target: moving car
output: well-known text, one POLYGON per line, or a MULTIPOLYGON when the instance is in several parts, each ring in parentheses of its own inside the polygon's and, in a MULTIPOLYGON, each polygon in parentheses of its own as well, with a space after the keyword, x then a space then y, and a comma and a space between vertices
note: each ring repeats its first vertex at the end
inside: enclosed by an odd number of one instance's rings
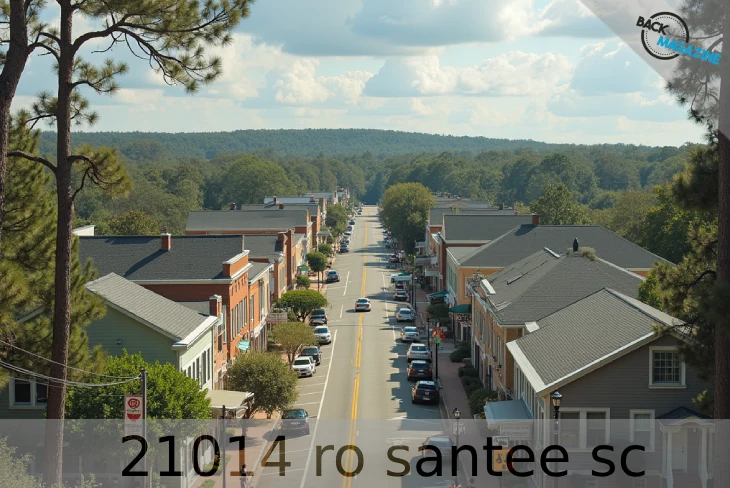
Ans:
POLYGON ((393 296, 393 300, 398 301, 403 301, 407 302, 409 300, 409 296, 405 290, 399 289, 398 291, 397 289, 393 296))
POLYGON ((410 381, 416 379, 427 380, 432 381, 433 377, 431 365, 427 362, 422 360, 415 360, 410 363, 407 372, 407 379, 410 381))
POLYGON ((319 344, 331 344, 332 340, 331 334, 328 327, 325 325, 317 326, 314 330, 314 334, 319 344))
POLYGON ((316 367, 313 361, 313 359, 307 356, 308 357, 299 357, 295 359, 292 365, 292 369, 299 374, 300 377, 313 376, 316 371, 316 367))
POLYGON ((440 399, 440 394, 439 387, 432 381, 426 381, 420 380, 412 387, 412 403, 427 402, 439 403, 440 399))
POLYGON ((296 431, 303 432, 305 436, 310 434, 310 430, 308 413, 305 409, 291 409, 283 411, 279 427, 280 430, 285 432, 296 431))
POLYGON ((452 448, 454 445, 449 437, 444 435, 437 435, 435 436, 431 436, 426 439, 423 444, 422 457, 429 457, 436 456, 436 452, 430 448, 426 448, 426 446, 432 446, 440 451, 442 459, 450 459, 452 456, 452 448))
POLYGON ((328 323, 328 317, 325 308, 318 308, 313 311, 310 317, 310 322, 309 320, 310 325, 324 325, 328 323))
POLYGON ((330 270, 327 274, 326 281, 327 283, 338 282, 340 281, 340 277, 337 271, 335 270, 330 270))
POLYGON ((416 319, 415 314, 412 309, 404 307, 396 311, 395 317, 398 322, 415 322, 416 319))
POLYGON ((389 258, 389 263, 397 263, 401 261, 397 255, 391 255, 389 258))
POLYGON ((406 326, 401 331, 401 342, 420 342, 420 334, 416 327, 410 326, 406 326))
POLYGON ((321 362, 322 354, 318 346, 310 346, 303 348, 300 354, 300 357, 312 357, 315 361, 315 366, 319 366, 321 362))
POLYGON ((365 298, 359 298, 356 302, 355 307, 355 311, 371 311, 371 304, 369 299, 365 298))
POLYGON ((420 359, 425 360, 430 362, 431 360, 430 352, 425 344, 419 344, 413 343, 409 348, 407 352, 407 359, 409 363, 413 360, 420 359))

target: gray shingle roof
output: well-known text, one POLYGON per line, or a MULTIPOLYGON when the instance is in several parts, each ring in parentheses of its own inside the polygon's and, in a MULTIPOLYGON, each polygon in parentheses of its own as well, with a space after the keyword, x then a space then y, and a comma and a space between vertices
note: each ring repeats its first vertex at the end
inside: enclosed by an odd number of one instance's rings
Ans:
POLYGON ((455 246, 447 248, 447 252, 453 255, 453 256, 458 262, 463 256, 471 254, 475 249, 479 248, 479 246, 455 246))
POLYGON ((528 224, 532 223, 532 215, 487 215, 479 214, 475 215, 467 214, 462 214, 448 215, 444 215, 444 226, 442 230, 442 234, 447 241, 466 241, 471 240, 485 242, 495 239, 522 224, 528 224))
POLYGON ((111 304, 174 337, 176 341, 182 340, 209 319, 209 315, 203 315, 187 307, 161 296, 114 273, 110 273, 85 285, 88 290, 102 297, 111 304))
POLYGON ((514 210, 509 209, 507 210, 500 210, 497 208, 477 208, 463 207, 456 211, 451 207, 435 207, 430 209, 429 214, 429 224, 433 226, 436 225, 440 226, 442 223, 442 219, 444 215, 457 215, 464 214, 471 215, 475 214, 492 215, 515 215, 514 210))
POLYGON ((665 314, 634 299, 610 289, 602 289, 536 322, 540 328, 507 345, 515 358, 515 346, 530 364, 545 385, 549 385, 576 372, 617 351, 643 339, 648 340, 653 336, 654 324, 674 325, 680 322, 665 314))
POLYGON ((249 256, 251 257, 258 258, 269 257, 274 258, 278 257, 280 253, 285 252, 285 250, 278 240, 278 234, 269 234, 267 235, 244 235, 244 248, 250 251, 249 256))
POLYGON ((539 320, 605 287, 609 287, 633 297, 638 296, 638 288, 643 278, 600 259, 591 260, 579 255, 561 255, 557 257, 547 251, 540 251, 487 277, 496 294, 488 296, 489 300, 495 309, 498 320, 503 324, 523 324, 527 322, 539 320))
POLYGON ((466 267, 498 268, 507 266, 546 247, 560 254, 572 247, 573 240, 577 238, 580 246, 595 248, 597 256, 624 268, 631 269, 643 269, 652 268, 656 262, 668 262, 662 258, 602 227, 593 225, 579 226, 549 226, 524 224, 511 230, 474 251, 470 256, 465 256, 460 265, 466 267))
POLYGON ((248 274, 249 280, 253 280, 255 278, 265 269, 272 265, 268 264, 270 263, 252 262, 251 267, 248 274))
MULTIPOLYGON (((310 202, 310 196, 302 196, 298 197, 277 197, 277 204, 282 203, 286 205, 305 205, 309 204, 314 205, 319 203, 318 200, 319 197, 315 197, 317 200, 316 202, 310 202)), ((264 204, 273 206, 273 197, 265 197, 264 204)))
POLYGON ((79 257, 83 264, 90 258, 101 276, 111 273, 115 273, 129 280, 200 280, 222 278, 223 263, 242 253, 244 248, 242 235, 214 235, 210 236, 172 236, 170 250, 161 250, 161 236, 108 236, 80 237, 79 257))
POLYGON ((295 208, 273 209, 238 210, 216 211, 197 211, 189 212, 186 230, 191 231, 253 230, 280 230, 284 231, 295 227, 308 225, 308 209, 300 207, 295 208))
POLYGON ((210 302, 206 300, 207 301, 175 301, 179 304, 197 312, 202 315, 208 316, 210 308, 210 302))
POLYGON ((495 208, 488 203, 490 202, 484 201, 472 200, 464 198, 459 199, 455 198, 450 198, 443 196, 437 196, 433 198, 433 204, 437 207, 442 207, 459 206, 465 208, 495 208))

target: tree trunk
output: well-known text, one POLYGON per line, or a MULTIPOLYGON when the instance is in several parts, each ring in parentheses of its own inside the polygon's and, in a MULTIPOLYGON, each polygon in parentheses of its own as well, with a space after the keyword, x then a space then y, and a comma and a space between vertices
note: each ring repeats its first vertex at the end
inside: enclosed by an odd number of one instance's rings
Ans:
MULTIPOLYGON (((7 156, 9 137, 9 126, 11 105, 19 82, 30 52, 28 48, 28 40, 25 13, 24 0, 10 0, 9 27, 10 37, 4 65, 0 74, 0 239, 2 235, 2 225, 4 218, 4 209, 7 156)), ((2 255, 2 250, 0 246, 0 258, 2 255)))
MULTIPOLYGON (((727 455, 730 450, 730 381, 730 329, 727 316, 722 322, 716 324, 714 383, 714 418, 719 421, 716 429, 713 464, 714 474, 714 485, 719 487, 730 486, 730 466, 727 462, 727 455)), ((726 61, 720 64, 721 82, 719 104, 719 178, 718 238, 717 281, 719 285, 726 285, 730 279, 730 67, 726 61)), ((726 14, 723 25, 723 39, 730 40, 730 14, 726 14)))
POLYGON ((70 288, 73 210, 70 151, 71 114, 70 99, 73 89, 72 82, 74 53, 72 51, 72 23, 73 11, 70 0, 59 2, 61 7, 60 30, 60 57, 58 66, 57 161, 56 181, 58 206, 55 269, 55 285, 52 346, 51 357, 53 361, 50 372, 51 377, 60 379, 65 382, 54 388, 49 389, 47 413, 48 423, 46 428, 44 484, 51 488, 60 487, 62 479, 63 424, 66 393, 65 381, 67 377, 66 365, 68 357, 70 326, 70 288))

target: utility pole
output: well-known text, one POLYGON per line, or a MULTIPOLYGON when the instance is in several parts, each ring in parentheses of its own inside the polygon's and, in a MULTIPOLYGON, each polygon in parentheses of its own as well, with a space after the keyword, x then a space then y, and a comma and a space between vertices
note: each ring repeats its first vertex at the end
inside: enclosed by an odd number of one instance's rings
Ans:
MULTIPOLYGON (((147 424, 146 426, 147 418, 147 373, 146 368, 142 368, 141 373, 141 384, 142 406, 143 430, 142 436, 146 441, 147 433, 147 424)), ((152 477, 150 473, 148 473, 143 482, 143 486, 151 488, 152 484, 152 477)), ((146 455, 143 459, 143 472, 147 472, 147 458, 146 455)))

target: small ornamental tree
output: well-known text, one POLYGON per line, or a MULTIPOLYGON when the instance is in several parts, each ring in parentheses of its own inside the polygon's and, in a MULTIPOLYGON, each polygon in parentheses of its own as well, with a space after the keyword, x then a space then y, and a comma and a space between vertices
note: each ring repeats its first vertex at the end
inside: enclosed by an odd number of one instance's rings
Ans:
POLYGON ((289 365, 292 364, 297 355, 303 347, 317 344, 317 340, 311 327, 301 322, 288 322, 275 325, 270 335, 270 339, 280 345, 282 351, 286 352, 289 365))
POLYGON ((327 257, 331 257, 333 253, 333 249, 331 244, 324 243, 320 243, 318 246, 318 252, 326 256, 327 257))
POLYGON ((318 308, 325 307, 328 303, 327 299, 319 292, 312 290, 293 290, 283 294, 277 303, 277 307, 290 308, 300 322, 305 321, 312 311, 318 308))
POLYGON ((237 356, 228 371, 228 388, 232 390, 249 392, 254 394, 251 406, 250 414, 260 411, 265 411, 269 419, 275 411, 286 409, 296 402, 298 395, 296 388, 298 376, 282 359, 278 353, 252 351, 237 356))
POLYGON ((311 285, 311 279, 306 275, 298 275, 296 278, 296 285, 297 289, 308 289, 311 285))
POLYGON ((318 290, 321 283, 321 273, 326 269, 327 263, 327 259, 325 255, 319 252, 309 252, 306 256, 307 263, 310 269, 318 274, 320 279, 318 281, 318 290))

